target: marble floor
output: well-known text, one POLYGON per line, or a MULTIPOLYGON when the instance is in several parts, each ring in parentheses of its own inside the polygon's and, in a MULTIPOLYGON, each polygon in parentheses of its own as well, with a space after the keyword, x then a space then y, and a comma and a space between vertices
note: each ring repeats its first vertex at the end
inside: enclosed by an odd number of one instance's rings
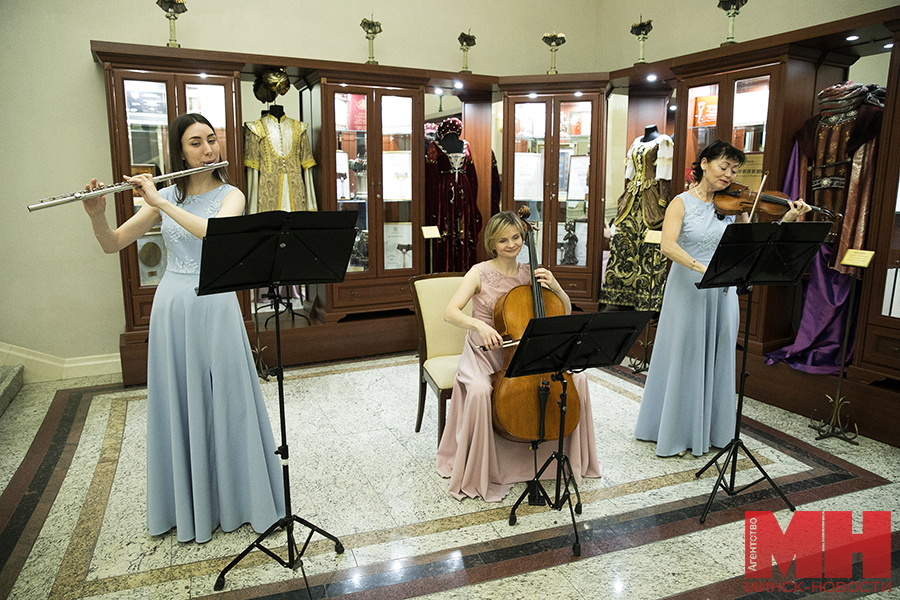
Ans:
MULTIPOLYGON (((0 419, 0 599, 85 599, 306 598, 304 571, 314 598, 540 599, 773 598, 900 598, 900 520, 892 521, 892 578, 862 579, 862 555, 855 555, 853 586, 755 587, 744 575, 744 511, 772 511, 785 528, 792 514, 766 481, 731 497, 720 490, 704 523, 699 520, 714 485, 715 467, 698 478, 694 475, 713 456, 656 458, 653 444, 636 441, 631 434, 641 399, 642 379, 621 368, 588 371, 602 478, 584 479, 579 487, 583 510, 573 526, 569 510, 521 505, 515 525, 509 525, 509 510, 525 486, 519 483, 502 503, 452 499, 434 468, 436 428, 435 398, 430 395, 422 431, 414 434, 417 390, 417 360, 408 354, 292 369, 284 379, 293 514, 338 537, 345 551, 315 532, 303 553, 303 571, 285 568, 261 551, 253 551, 227 573, 223 591, 213 591, 220 570, 258 537, 247 525, 229 534, 217 530, 208 544, 178 543, 173 533, 150 537, 145 526, 145 460, 146 395, 144 388, 126 388, 110 377, 25 385, 0 419), (572 552, 577 530, 581 556, 572 552)), ((859 532, 864 511, 900 510, 900 450, 862 437, 858 447, 834 438, 817 441, 805 418, 747 398, 741 440, 792 503, 804 511, 851 511, 859 532)), ((277 383, 273 379, 263 385, 276 437, 280 439, 277 383)), ((759 470, 742 454, 736 468, 736 488, 759 478, 759 470)), ((287 536, 280 530, 262 544, 286 559, 287 536)), ((294 534, 302 547, 312 530, 298 523, 294 534)))

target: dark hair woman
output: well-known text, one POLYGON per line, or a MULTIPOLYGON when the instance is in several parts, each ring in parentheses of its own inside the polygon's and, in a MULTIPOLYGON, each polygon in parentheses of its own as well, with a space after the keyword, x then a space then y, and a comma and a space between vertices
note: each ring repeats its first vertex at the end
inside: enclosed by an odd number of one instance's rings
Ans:
MULTIPOLYGON (((178 541, 207 542, 218 525, 227 533, 248 522, 260 533, 285 514, 283 483, 276 447, 239 305, 234 292, 197 296, 202 243, 210 218, 242 215, 245 195, 229 183, 223 170, 201 172, 179 179, 180 184, 157 190, 149 174, 125 178, 145 204, 118 228, 109 228, 105 212, 106 204, 104 196, 83 201, 96 237, 105 252, 115 253, 135 242, 159 222, 167 253, 166 270, 154 294, 149 334, 147 399, 147 518, 150 535, 160 535, 176 527, 178 541)), ((170 126, 171 162, 178 171, 220 162, 220 144, 213 126, 199 114, 180 115, 170 126)), ((85 189, 97 189, 96 178, 85 189)))
MULTIPOLYGON (((735 363, 739 316, 738 297, 734 288, 699 290, 694 284, 700 281, 726 227, 733 222, 747 222, 748 214, 718 218, 714 205, 714 195, 733 183, 745 159, 744 153, 726 142, 716 141, 701 152, 693 167, 696 186, 674 198, 667 208, 662 230, 661 252, 673 262, 666 284, 653 352, 635 430, 637 439, 656 441, 656 453, 660 456, 683 455, 689 448, 696 457, 706 453, 712 447, 724 447, 732 439, 735 421, 735 363)), ((791 222, 811 208, 801 200, 792 204, 782 220, 791 222)))

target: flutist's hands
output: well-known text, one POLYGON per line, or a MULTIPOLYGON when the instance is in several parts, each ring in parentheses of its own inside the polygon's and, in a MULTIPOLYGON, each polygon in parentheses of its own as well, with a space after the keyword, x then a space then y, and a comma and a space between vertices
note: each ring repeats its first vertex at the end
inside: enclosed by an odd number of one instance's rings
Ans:
MULTIPOLYGON (((106 206, 105 196, 99 196, 97 197, 88 198, 83 200, 83 205, 86 211, 91 218, 105 214, 106 206)), ((92 179, 90 183, 85 185, 85 191, 88 192, 96 190, 104 185, 101 181, 99 184, 97 179, 92 179)))
POLYGON ((125 181, 135 186, 133 192, 135 195, 144 199, 148 205, 159 208, 161 203, 166 202, 157 191, 156 186, 150 174, 145 173, 134 176, 124 176, 125 181))

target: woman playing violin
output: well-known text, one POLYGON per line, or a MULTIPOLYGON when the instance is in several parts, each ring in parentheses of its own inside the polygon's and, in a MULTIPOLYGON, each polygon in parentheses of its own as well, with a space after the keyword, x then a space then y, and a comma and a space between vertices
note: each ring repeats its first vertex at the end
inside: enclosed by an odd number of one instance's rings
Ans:
MULTIPOLYGON (((485 229, 485 246, 492 259, 476 264, 468 272, 446 308, 445 321, 468 330, 465 347, 460 358, 445 429, 438 449, 437 468, 439 474, 450 479, 449 493, 457 499, 480 496, 487 501, 500 501, 514 484, 534 477, 534 457, 530 445, 511 441, 494 433, 492 423, 492 389, 491 374, 502 368, 501 336, 493 326, 493 309, 496 302, 511 289, 530 282, 530 265, 516 261, 524 241, 524 225, 514 212, 504 211, 492 216, 485 229), (472 300, 472 317, 466 315, 462 309, 472 300)), ((575 373, 574 382, 581 400, 580 423, 565 441, 565 449, 577 481, 583 476, 599 478, 601 469, 596 454, 593 423, 586 376, 575 373)), ((543 286, 551 290, 563 301, 568 313, 571 309, 570 300, 551 272, 538 267, 533 275, 543 286)), ((538 448, 538 465, 545 460, 557 445, 546 443, 538 448)))
MULTIPOLYGON (((716 141, 701 152, 693 167, 694 187, 674 198, 667 209, 662 231, 661 252, 673 262, 667 281, 653 351, 635 431, 636 438, 657 442, 656 453, 660 456, 683 455, 689 448, 696 457, 708 452, 711 446, 724 447, 733 437, 735 413, 735 364, 739 317, 738 297, 734 288, 697 289, 694 284, 700 281, 726 227, 733 222, 748 222, 748 213, 723 217, 717 214, 714 205, 715 194, 727 188, 735 179, 745 160, 744 152, 725 142, 716 141)), ((793 221, 811 208, 802 201, 791 202, 781 221, 793 221)))

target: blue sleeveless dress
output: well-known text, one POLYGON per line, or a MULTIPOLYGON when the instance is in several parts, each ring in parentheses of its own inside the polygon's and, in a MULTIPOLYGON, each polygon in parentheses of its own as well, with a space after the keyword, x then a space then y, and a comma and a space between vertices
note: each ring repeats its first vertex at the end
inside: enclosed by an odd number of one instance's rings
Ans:
MULTIPOLYGON (((202 242, 162 212, 162 233, 167 250, 167 269, 155 293, 151 314, 148 363, 147 444, 147 510, 150 535, 160 535, 176 527, 178 541, 208 541, 217 525, 229 532, 248 522, 260 533, 285 515, 282 472, 271 427, 237 298, 233 292, 197 297, 202 242)), ((232 186, 224 184, 206 193, 188 197, 179 205, 188 212, 207 218, 215 217, 232 186)), ((167 200, 174 201, 175 185, 160 191, 167 200)))
MULTIPOLYGON (((671 456, 689 448, 697 456, 709 452, 710 446, 723 447, 734 437, 736 345, 739 321, 738 298, 734 287, 699 290, 693 285, 702 279, 702 275, 674 262, 667 279, 660 316, 635 431, 635 438, 657 442, 656 455, 671 456)), ((712 203, 706 203, 686 191, 678 196, 684 202, 685 212, 678 243, 692 258, 708 265, 727 225, 735 221, 732 215, 719 221, 712 203)))

